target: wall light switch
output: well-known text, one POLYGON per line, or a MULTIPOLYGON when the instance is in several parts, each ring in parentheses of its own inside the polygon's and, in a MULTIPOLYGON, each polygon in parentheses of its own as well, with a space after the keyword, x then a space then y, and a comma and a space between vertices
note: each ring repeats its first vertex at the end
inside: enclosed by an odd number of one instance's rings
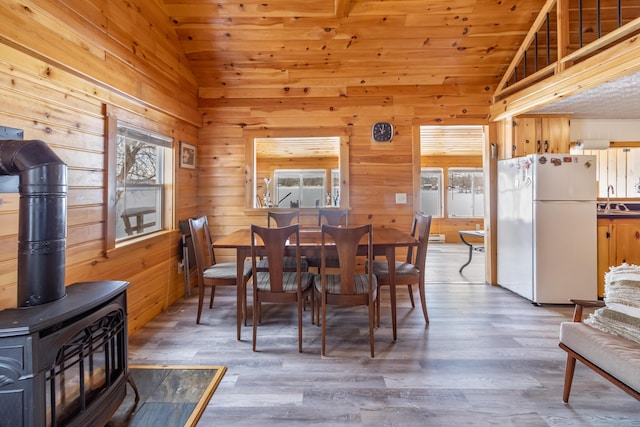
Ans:
POLYGON ((405 193, 397 193, 395 194, 396 200, 396 204, 406 204, 407 202, 407 194, 405 193))

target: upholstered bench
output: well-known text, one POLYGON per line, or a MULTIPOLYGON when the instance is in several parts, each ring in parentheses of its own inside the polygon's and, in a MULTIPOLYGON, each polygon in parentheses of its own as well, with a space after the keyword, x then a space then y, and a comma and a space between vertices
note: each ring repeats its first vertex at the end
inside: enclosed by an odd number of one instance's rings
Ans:
POLYGON ((568 403, 575 367, 577 359, 635 398, 640 400, 640 343, 604 331, 584 323, 582 319, 583 307, 605 307, 604 302, 572 301, 576 304, 574 314, 573 322, 565 322, 561 323, 559 346, 568 353, 563 394, 563 402, 568 403))

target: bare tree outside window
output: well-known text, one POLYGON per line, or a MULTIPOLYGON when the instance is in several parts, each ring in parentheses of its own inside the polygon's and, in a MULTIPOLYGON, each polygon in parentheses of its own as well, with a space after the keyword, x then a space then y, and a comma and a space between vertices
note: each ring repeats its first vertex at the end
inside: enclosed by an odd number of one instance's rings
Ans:
POLYGON ((164 150, 170 149, 171 139, 156 136, 140 130, 118 126, 118 134, 116 156, 116 241, 160 230, 163 224, 164 198, 163 166, 164 150))

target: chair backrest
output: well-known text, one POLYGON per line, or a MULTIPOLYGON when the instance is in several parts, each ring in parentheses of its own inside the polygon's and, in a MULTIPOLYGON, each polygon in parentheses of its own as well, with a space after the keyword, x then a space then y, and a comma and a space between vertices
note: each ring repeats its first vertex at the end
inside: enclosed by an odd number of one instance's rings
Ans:
POLYGON ((299 240, 299 224, 289 225, 290 226, 272 228, 255 225, 251 225, 251 250, 252 266, 254 281, 258 276, 256 259, 261 256, 266 256, 269 261, 269 268, 268 272, 270 281, 270 288, 271 292, 283 292, 284 260, 286 247, 294 244, 295 250, 295 258, 297 262, 298 286, 300 286, 301 270, 301 264, 299 240), (263 242, 261 246, 256 236, 263 242))
POLYGON ((318 211, 318 226, 321 226, 323 223, 334 226, 343 226, 348 227, 348 216, 349 212, 348 209, 324 209, 320 208, 318 211))
POLYGON ((291 225, 292 223, 296 224, 299 223, 299 211, 267 211, 267 226, 272 227, 271 222, 273 219, 275 227, 283 227, 291 225))
POLYGON ((425 267, 428 245, 432 215, 425 215, 419 212, 416 212, 412 223, 411 234, 419 243, 415 251, 415 257, 412 255, 414 254, 413 247, 410 247, 407 256, 407 262, 413 264, 422 272, 424 271, 425 267))
POLYGON ((196 264, 199 286, 202 286, 203 276, 205 270, 210 266, 215 264, 215 260, 210 233, 208 225, 208 221, 206 216, 195 218, 189 218, 189 227, 191 234, 196 264))
MULTIPOLYGON (((356 273, 356 258, 359 246, 365 235, 367 239, 367 249, 366 253, 368 265, 372 265, 373 257, 372 230, 372 224, 355 227, 345 227, 333 226, 325 224, 321 226, 321 275, 325 274, 327 256, 331 250, 336 251, 339 261, 339 271, 341 283, 340 293, 344 295, 354 294, 354 281, 356 273)), ((370 292, 372 284, 372 269, 368 269, 369 282, 370 292)))

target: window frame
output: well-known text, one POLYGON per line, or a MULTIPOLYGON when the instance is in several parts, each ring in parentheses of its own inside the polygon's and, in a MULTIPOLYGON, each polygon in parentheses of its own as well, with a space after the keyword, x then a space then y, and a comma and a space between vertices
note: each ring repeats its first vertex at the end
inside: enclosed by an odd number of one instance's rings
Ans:
POLYGON ((422 174, 425 172, 435 172, 439 173, 440 177, 439 188, 439 215, 433 215, 433 218, 444 218, 445 205, 444 201, 445 195, 445 191, 442 189, 446 189, 445 182, 444 168, 438 167, 429 166, 429 167, 420 167, 419 201, 419 205, 423 213, 427 213, 422 210, 423 205, 422 192, 422 174))
POLYGON ((165 232, 169 232, 173 229, 175 200, 174 199, 175 139, 169 135, 173 132, 169 129, 157 129, 157 124, 146 124, 141 116, 140 122, 131 123, 132 120, 121 120, 115 112, 115 108, 106 106, 107 112, 105 119, 105 163, 106 176, 105 191, 106 195, 104 232, 105 236, 105 250, 109 251, 138 241, 146 240, 165 232), (161 214, 161 225, 159 230, 139 235, 134 235, 124 239, 116 240, 117 218, 116 202, 117 184, 116 185, 118 130, 119 125, 146 133, 168 141, 166 150, 164 150, 162 174, 163 180, 163 185, 162 197, 164 201, 161 214))
POLYGON ((451 209, 450 197, 452 193, 451 174, 465 172, 465 173, 482 174, 479 178, 480 185, 484 188, 485 183, 484 180, 484 172, 483 168, 475 167, 449 167, 447 170, 447 184, 446 188, 447 208, 446 217, 450 219, 471 219, 484 218, 484 199, 486 195, 486 191, 483 190, 483 200, 479 209, 482 213, 478 216, 474 216, 473 213, 478 210, 475 204, 475 189, 476 187, 475 180, 472 179, 472 186, 471 190, 472 200, 472 216, 452 216, 451 209))
MULTIPOLYGON (((323 200, 327 192, 326 173, 325 169, 278 169, 274 170, 273 182, 274 194, 274 201, 276 202, 279 200, 280 196, 278 189, 278 178, 282 178, 278 175, 292 175, 292 177, 286 177, 291 179, 295 174, 299 181, 299 188, 300 196, 298 208, 303 208, 304 201, 303 196, 304 182, 305 178, 320 178, 322 182, 321 198, 319 200, 319 206, 323 206, 324 202, 323 200)), ((274 206, 274 208, 278 208, 278 206, 274 206)), ((309 209, 309 206, 305 207, 309 209)))
MULTIPOLYGON (((351 128, 346 128, 329 127, 320 129, 294 128, 264 129, 258 130, 246 129, 242 132, 245 140, 245 169, 247 172, 247 178, 245 182, 245 212, 262 211, 265 209, 254 205, 256 197, 256 166, 255 139, 259 138, 330 137, 340 137, 338 168, 340 173, 339 198, 339 207, 346 209, 350 209, 349 188, 349 142, 351 134, 351 128)), ((315 208, 298 208, 301 209, 317 209, 315 208)), ((284 208, 271 208, 274 209, 286 209, 284 208)))

